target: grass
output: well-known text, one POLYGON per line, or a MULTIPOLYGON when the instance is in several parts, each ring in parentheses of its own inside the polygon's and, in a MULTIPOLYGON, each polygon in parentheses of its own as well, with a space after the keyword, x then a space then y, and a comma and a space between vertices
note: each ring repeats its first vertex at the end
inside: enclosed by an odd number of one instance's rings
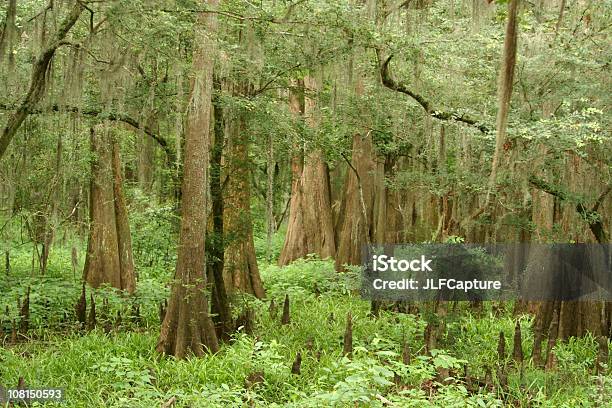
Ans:
MULTIPOLYGON (((58 249, 45 277, 31 276, 28 252, 24 249, 14 257, 12 277, 0 279, 0 318, 4 321, 6 343, 10 321, 17 316, 16 300, 30 285, 32 309, 30 339, 0 348, 0 384, 15 386, 21 376, 30 388, 65 387, 68 407, 112 407, 149 408, 159 406, 175 396, 177 407, 227 407, 254 406, 285 407, 358 406, 371 407, 382 406, 385 399, 400 407, 533 406, 554 407, 603 406, 610 401, 612 385, 609 379, 592 375, 597 346, 592 338, 573 339, 556 347, 559 369, 547 373, 526 363, 522 376, 517 368, 510 370, 506 394, 497 387, 469 392, 459 378, 467 362, 472 376, 482 378, 486 367, 497 366, 497 340, 500 330, 505 333, 509 351, 512 347, 514 319, 508 312, 496 317, 487 309, 479 316, 472 315, 467 308, 449 316, 445 332, 432 356, 423 355, 423 332, 426 322, 418 316, 383 311, 377 319, 369 316, 369 304, 356 293, 357 273, 336 274, 331 263, 314 259, 299 261, 287 267, 265 266, 262 273, 268 296, 281 308, 285 294, 289 294, 291 302, 291 324, 283 326, 279 323, 281 311, 273 319, 268 312, 268 303, 245 296, 235 300, 237 311, 246 303, 255 308, 257 316, 255 331, 251 336, 240 332, 215 355, 181 361, 158 355, 155 350, 159 330, 158 303, 167 296, 166 284, 172 273, 170 265, 141 266, 137 299, 126 299, 108 288, 94 292, 100 311, 101 298, 106 298, 109 305, 97 328, 89 332, 80 331, 74 323, 73 307, 80 293, 80 284, 73 278, 67 249, 58 249), (346 316, 350 310, 353 317, 354 354, 350 359, 341 355, 346 316), (437 383, 436 371, 446 369, 457 379, 444 384, 437 383), (401 362, 403 340, 408 341, 413 361, 407 365, 401 362), (291 375, 291 366, 299 351, 302 356, 301 375, 291 375), (123 323, 106 334, 102 327, 112 324, 118 311, 122 311, 123 323), (134 301, 141 305, 141 319, 133 322, 129 316, 134 301), (249 386, 246 379, 255 372, 263 374, 263 382, 249 386), (315 281, 321 293, 318 297, 313 293, 315 281), (3 313, 9 305, 9 318, 3 313)), ((521 320, 525 356, 531 355, 530 318, 524 315, 521 320)))

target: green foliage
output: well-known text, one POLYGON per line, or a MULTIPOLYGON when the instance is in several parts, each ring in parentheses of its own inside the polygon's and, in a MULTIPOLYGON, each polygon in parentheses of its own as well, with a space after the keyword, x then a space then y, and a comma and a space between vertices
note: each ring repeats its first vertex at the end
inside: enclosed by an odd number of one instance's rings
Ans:
POLYGON ((254 220, 254 243, 256 255, 261 264, 264 265, 269 262, 274 263, 279 257, 283 247, 285 236, 286 228, 284 228, 273 235, 271 249, 270 253, 271 259, 268 258, 267 234, 265 223, 263 219, 254 220))
MULTIPOLYGON (((8 335, 13 319, 17 324, 21 320, 17 306, 17 299, 24 300, 28 288, 30 288, 30 311, 29 326, 39 335, 44 336, 48 331, 63 330, 73 330, 77 327, 74 309, 81 293, 80 269, 73 276, 69 249, 62 247, 56 247, 45 276, 30 274, 31 246, 26 246, 19 252, 13 252, 11 266, 12 272, 10 276, 0 279, 0 339, 8 335)), ((95 298, 98 324, 102 327, 115 324, 117 312, 123 316, 122 327, 147 326, 156 326, 158 319, 158 305, 168 297, 169 292, 164 283, 165 276, 161 280, 150 278, 146 272, 139 280, 137 290, 134 296, 128 298, 114 288, 86 289, 86 299, 90 308, 90 294, 95 298), (136 322, 131 319, 134 308, 140 306, 140 321, 136 322), (103 301, 108 302, 108 309, 103 306, 103 301)))
POLYGON ((591 334, 580 339, 570 338, 567 343, 557 343, 554 349, 554 353, 557 358, 559 366, 568 374, 571 376, 584 371, 593 367, 597 352, 597 344, 591 334))
MULTIPOLYGON (((131 322, 126 313, 122 327, 105 334, 100 328, 85 334, 68 327, 50 326, 65 312, 70 312, 79 291, 78 285, 60 286, 56 281, 37 278, 27 282, 32 286, 31 300, 34 326, 46 327, 45 331, 33 330, 34 340, 0 349, 0 377, 5 384, 15 384, 20 375, 31 387, 66 386, 69 407, 155 407, 175 396, 178 407, 199 406, 221 407, 242 406, 247 400, 258 406, 288 407, 353 406, 383 407, 380 395, 401 407, 435 407, 439 406, 500 407, 505 405, 496 394, 484 390, 471 394, 457 378, 467 361, 472 376, 483 377, 485 366, 495 365, 497 333, 502 330, 510 340, 513 332, 513 318, 507 314, 496 319, 488 309, 480 318, 461 312, 465 317, 449 316, 448 331, 440 338, 439 350, 432 350, 431 356, 422 355, 422 334, 426 323, 419 316, 382 311, 376 320, 369 316, 369 303, 352 295, 356 282, 352 277, 334 277, 333 262, 309 259, 281 268, 271 265, 263 269, 268 295, 279 302, 286 292, 291 296, 291 325, 282 326, 268 315, 267 302, 253 301, 256 313, 255 333, 252 337, 239 332, 214 355, 180 361, 158 356, 155 350, 159 329, 155 303, 167 295, 156 280, 140 280, 137 298, 128 302, 112 290, 96 290, 96 300, 106 296, 112 309, 128 313, 131 302, 140 302, 143 322, 131 322), (341 355, 346 314, 349 310, 353 317, 354 353, 350 359, 341 355), (450 369, 449 384, 437 384, 433 393, 427 388, 436 383, 437 369, 450 369), (291 375, 291 365, 298 351, 302 353, 302 376, 291 375), (410 364, 404 364, 401 357, 403 340, 407 342, 413 358, 410 364), (263 381, 247 387, 246 379, 255 372, 263 372, 263 381), (42 321, 40 304, 50 298, 51 309, 42 321), (317 299, 312 292, 315 281, 323 294, 317 299)), ((585 405, 585 401, 605 401, 609 378, 589 376, 595 352, 594 339, 587 337, 556 346, 560 370, 548 373, 526 366, 523 380, 513 371, 509 376, 509 392, 513 399, 548 407, 585 405)), ((525 355, 530 355, 529 319, 522 319, 525 355)), ((2 297, 0 306, 23 292, 25 285, 8 285, 18 287, 2 297)))
POLYGON ((336 272, 333 261, 317 259, 315 256, 311 256, 306 259, 300 259, 285 267, 281 268, 275 265, 270 265, 265 269, 261 271, 262 278, 266 283, 269 293, 273 296, 284 296, 285 293, 296 294, 312 294, 315 290, 316 286, 321 293, 329 293, 330 295, 345 294, 351 291, 358 290, 360 285, 359 276, 360 271, 356 269, 347 272, 341 273, 336 272))
POLYGON ((91 369, 100 373, 98 378, 112 384, 114 393, 120 395, 124 392, 128 392, 138 398, 147 396, 151 397, 150 393, 146 393, 146 388, 151 386, 152 377, 150 371, 138 368, 142 365, 128 358, 122 357, 110 357, 109 361, 104 361, 98 364, 93 365, 91 369), (132 392, 136 389, 136 393, 132 392))
POLYGON ((176 243, 178 238, 177 234, 179 219, 174 208, 167 206, 158 206, 147 204, 147 198, 141 194, 139 189, 134 191, 134 201, 131 206, 134 210, 141 209, 130 213, 130 224, 132 239, 132 247, 137 269, 141 275, 152 278, 168 279, 171 275, 170 271, 174 268, 176 261, 176 243))
POLYGON ((329 373, 320 377, 319 381, 333 384, 333 388, 331 392, 319 394, 313 399, 319 401, 321 405, 330 406, 345 406, 352 403, 359 405, 366 406, 371 404, 376 400, 376 396, 379 392, 383 392, 393 385, 393 381, 394 372, 380 364, 377 360, 367 356, 367 352, 366 348, 356 349, 356 354, 363 352, 366 356, 360 359, 351 360, 345 357, 338 363, 334 363, 331 368, 323 371, 329 373))

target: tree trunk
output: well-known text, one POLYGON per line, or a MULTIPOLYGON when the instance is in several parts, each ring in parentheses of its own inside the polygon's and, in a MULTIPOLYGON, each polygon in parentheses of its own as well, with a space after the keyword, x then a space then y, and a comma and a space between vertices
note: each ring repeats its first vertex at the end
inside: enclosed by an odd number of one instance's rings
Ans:
POLYGON ((395 170, 395 158, 387 157, 384 163, 378 163, 378 177, 374 184, 376 190, 374 208, 373 212, 374 216, 373 222, 374 222, 373 242, 376 244, 393 244, 403 242, 404 239, 402 214, 400 210, 400 203, 402 199, 400 190, 389 188, 386 184, 386 179, 394 176, 395 170))
POLYGON ((353 135, 353 146, 351 162, 346 175, 343 198, 336 228, 337 238, 336 269, 341 270, 345 264, 352 265, 357 265, 361 263, 361 256, 362 246, 370 243, 374 227, 374 217, 373 213, 375 188, 374 177, 377 167, 373 158, 374 154, 371 137, 369 133, 365 135, 357 134, 353 135))
MULTIPOLYGON (((211 293, 212 293, 211 310, 219 338, 228 339, 233 324, 230 306, 223 274, 224 266, 224 222, 223 218, 224 208, 221 177, 223 148, 225 143, 225 135, 223 113, 219 98, 213 98, 214 120, 214 143, 212 151, 210 167, 211 171, 210 181, 212 216, 212 236, 207 240, 210 244, 209 255, 211 270, 209 274, 213 282, 211 293)), ((218 94, 221 90, 220 83, 215 81, 215 90, 218 94)))
POLYGON ((43 225, 43 236, 41 256, 41 274, 45 274, 47 268, 51 247, 55 238, 55 229, 57 225, 53 224, 57 221, 58 211, 61 201, 63 180, 62 167, 62 160, 63 148, 62 135, 59 133, 57 145, 55 167, 55 174, 52 182, 50 194, 51 198, 50 208, 47 216, 44 217, 45 221, 43 225))
MULTIPOLYGON (((180 359, 185 358, 190 351, 197 356, 202 356, 206 350, 215 353, 218 349, 218 342, 213 323, 208 312, 208 300, 205 292, 206 280, 205 242, 208 174, 207 174, 211 117, 213 70, 216 51, 214 36, 217 28, 216 13, 199 13, 195 28, 195 48, 193 58, 193 75, 190 99, 187 114, 187 127, 185 137, 181 211, 181 223, 175 279, 172 286, 170 301, 163 321, 159 340, 156 348, 158 352, 172 355, 180 359)), ((219 0, 202 1, 202 6, 216 8, 219 0)))
POLYGON ((18 37, 17 27, 15 23, 17 8, 17 0, 8 0, 8 5, 6 11, 6 15, 0 36, 0 61, 4 60, 6 53, 7 55, 9 72, 14 70, 14 64, 15 56, 13 51, 15 47, 16 38, 18 37))
MULTIPOLYGON (((290 209, 287 232, 284 244, 279 261, 279 265, 284 265, 310 254, 315 254, 323 259, 335 256, 335 242, 329 180, 329 171, 320 149, 316 148, 305 155, 303 147, 298 147, 298 152, 292 159, 292 183, 290 209)), ((312 76, 305 76, 303 84, 297 84, 298 90, 293 89, 290 98, 290 107, 292 112, 297 115, 302 112, 307 125, 314 128, 318 125, 316 99, 311 96, 304 96, 304 89, 308 95, 318 92, 319 85, 312 76)))
MULTIPOLYGON (((291 159, 291 173, 292 177, 291 186, 291 193, 289 205, 289 209, 288 226, 284 244, 279 259, 279 265, 285 265, 308 254, 308 244, 304 229, 304 208, 303 173, 304 165, 303 146, 295 144, 295 153, 291 159)), ((298 117, 303 116, 303 81, 293 81, 289 96, 289 108, 292 114, 298 117)))
POLYGON ((125 289, 130 293, 134 293, 136 281, 130 229, 128 216, 126 202, 122 187, 122 176, 121 161, 118 142, 113 142, 112 147, 113 173, 113 183, 114 197, 115 217, 117 234, 119 263, 120 269, 121 288, 125 289))
MULTIPOLYGON (((592 219, 598 220, 602 218, 597 211, 597 204, 590 210, 586 208, 586 202, 580 201, 576 204, 571 197, 587 195, 587 191, 597 191, 602 188, 592 181, 595 181, 594 173, 604 170, 584 166, 583 161, 579 156, 571 154, 568 158, 565 170, 560 176, 569 187, 569 193, 537 177, 530 178, 530 183, 539 189, 538 193, 550 195, 547 200, 533 201, 539 205, 548 204, 541 210, 534 206, 534 221, 538 229, 551 230, 550 235, 553 240, 566 240, 571 239, 577 242, 590 242, 597 241, 600 245, 608 242, 607 234, 604 230, 601 221, 593 221, 586 215, 592 215, 592 219), (552 230, 553 222, 562 228, 562 236, 554 236, 552 230), (548 214, 547 217, 538 217, 538 214, 548 214), (556 197, 558 211, 554 211, 556 197), (585 228, 585 221, 589 224, 589 229, 585 228), (600 229, 594 228, 595 223, 600 229)), ((602 335, 608 335, 612 321, 610 313, 610 302, 596 301, 576 301, 561 301, 558 307, 558 339, 566 339, 573 336, 579 337, 590 333, 595 336, 602 335)), ((534 331, 535 337, 539 339, 547 327, 551 324, 553 316, 549 313, 551 307, 549 301, 530 305, 535 312, 534 331)), ((546 277, 550 286, 554 285, 554 271, 549 271, 546 277)), ((605 200, 604 194, 597 200, 605 200)))
POLYGON ((496 141, 494 153, 492 160, 492 167, 489 179, 485 204, 483 205, 485 212, 491 201, 491 196, 495 194, 497 179, 497 174, 506 137, 509 110, 513 86, 514 73, 515 69, 518 37, 518 12, 520 0, 509 0, 508 9, 508 19, 506 27, 502 64, 499 75, 498 82, 498 110, 496 120, 496 141))
MULTIPOLYGON (((361 253, 363 245, 370 245, 375 228, 374 206, 376 189, 375 180, 377 169, 377 164, 375 160, 375 153, 372 142, 371 132, 364 134, 358 132, 353 135, 352 155, 346 175, 343 195, 336 228, 336 241, 337 245, 336 262, 336 269, 341 271, 345 264, 352 265, 357 265, 361 263, 361 253)), ((357 97, 362 97, 364 92, 364 80, 360 75, 356 80, 354 88, 357 97)), ((363 112, 363 116, 367 116, 367 112, 363 112)))
POLYGON ((276 230, 276 225, 274 211, 274 203, 275 199, 274 190, 275 173, 274 148, 274 142, 273 135, 271 132, 268 136, 267 147, 267 164, 266 168, 267 174, 266 205, 267 236, 266 237, 266 255, 268 262, 272 262, 272 247, 273 237, 276 230))
POLYGON ((93 287, 99 287, 104 284, 133 293, 135 289, 134 265, 131 247, 131 240, 125 200, 122 190, 122 183, 119 152, 117 143, 112 139, 112 135, 106 124, 91 129, 91 147, 94 158, 92 169, 90 189, 90 225, 88 247, 83 275, 84 279, 93 287))
POLYGON ((555 27, 555 39, 557 36, 560 28, 561 28, 563 20, 565 8, 566 6, 566 0, 561 0, 559 8, 559 13, 555 27))
MULTIPOLYGON (((259 273, 255 252, 251 212, 250 208, 251 202, 250 184, 249 136, 247 132, 245 113, 239 108, 227 119, 231 122, 227 125, 229 140, 228 152, 226 157, 227 169, 226 193, 224 197, 224 222, 225 236, 224 241, 226 245, 224 267, 224 274, 227 288, 235 289, 252 294, 259 298, 264 298, 265 294, 259 273)), ((246 86, 240 86, 241 90, 245 90, 246 86)))

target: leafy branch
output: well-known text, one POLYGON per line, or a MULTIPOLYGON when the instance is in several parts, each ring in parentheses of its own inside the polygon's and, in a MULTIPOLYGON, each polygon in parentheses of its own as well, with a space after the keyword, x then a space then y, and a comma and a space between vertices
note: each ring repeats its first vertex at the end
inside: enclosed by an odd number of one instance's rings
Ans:
MULTIPOLYGON (((96 117, 105 120, 122 122, 142 131, 156 142, 164 152, 170 162, 176 162, 176 155, 172 148, 169 145, 166 139, 156 133, 151 128, 142 125, 135 119, 128 115, 123 113, 107 112, 91 108, 92 109, 83 109, 73 106, 62 106, 54 104, 46 111, 42 109, 31 109, 27 111, 27 115, 38 114, 43 114, 48 112, 73 113, 96 117)), ((13 108, 4 104, 0 104, 0 111, 8 111, 13 110, 13 108)))
MULTIPOLYGON (((384 86, 394 91, 408 95, 412 98, 425 110, 427 114, 436 119, 448 121, 454 121, 464 123, 474 127, 484 134, 492 132, 488 127, 470 116, 453 111, 442 110, 434 107, 431 102, 421 95, 415 92, 407 85, 403 83, 395 81, 390 74, 389 69, 389 64, 394 55, 392 53, 381 65, 380 70, 382 82, 384 86)), ((378 57, 380 62, 380 52, 377 51, 378 57)))

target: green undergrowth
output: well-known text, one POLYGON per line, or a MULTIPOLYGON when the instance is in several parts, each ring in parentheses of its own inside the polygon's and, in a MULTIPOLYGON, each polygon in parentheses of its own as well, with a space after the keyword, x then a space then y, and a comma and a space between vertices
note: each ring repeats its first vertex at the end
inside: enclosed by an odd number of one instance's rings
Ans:
MULTIPOLYGON (((423 332, 427 322, 415 315, 384 311, 376 319, 369 315, 370 304, 358 295, 359 280, 356 272, 336 273, 331 262, 307 259, 282 268, 271 265, 261 268, 268 299, 263 301, 244 296, 234 300, 237 311, 247 303, 256 310, 255 332, 248 336, 241 330, 215 355, 179 361, 158 355, 155 351, 159 330, 158 304, 168 295, 166 285, 172 271, 142 269, 136 299, 127 299, 111 290, 103 289, 93 293, 96 299, 106 298, 109 305, 106 317, 100 316, 98 328, 86 333, 74 323, 74 304, 81 290, 77 280, 71 280, 70 262, 52 266, 46 277, 30 276, 27 262, 14 261, 15 276, 1 280, 0 314, 5 325, 17 317, 16 298, 31 288, 31 328, 28 339, 22 339, 16 344, 6 344, 8 332, 4 334, 5 347, 0 347, 0 384, 15 386, 21 376, 30 388, 65 387, 68 407, 157 407, 175 397, 177 407, 229 407, 252 406, 289 407, 382 407, 386 400, 399 407, 453 407, 540 406, 547 407, 606 406, 612 396, 610 379, 592 375, 597 343, 592 338, 574 339, 556 346, 558 369, 552 372, 535 369, 527 361, 523 369, 509 368, 507 390, 502 390, 494 373, 492 388, 468 388, 461 380, 465 364, 475 380, 484 378, 486 367, 497 368, 497 341, 500 331, 504 331, 508 350, 512 350, 515 319, 507 311, 495 316, 487 307, 478 315, 472 314, 465 304, 456 313, 450 314, 436 350, 424 355, 423 332), (353 319, 353 356, 349 358, 342 355, 344 329, 349 310, 353 319), (289 294, 291 322, 287 326, 279 324, 284 296, 289 294), (402 343, 406 341, 412 358, 409 364, 402 363, 402 343), (299 352, 302 358, 300 375, 291 374, 291 367, 299 352), (133 304, 140 304, 140 319, 132 319, 133 304), (271 298, 278 307, 273 318, 268 309, 271 298), (442 379, 435 374, 441 371, 451 378, 442 379), (125 318, 117 324, 117 311, 125 318), (11 317, 4 315, 7 304, 11 317)), ((525 356, 531 355, 530 317, 522 316, 521 323, 525 356)))

